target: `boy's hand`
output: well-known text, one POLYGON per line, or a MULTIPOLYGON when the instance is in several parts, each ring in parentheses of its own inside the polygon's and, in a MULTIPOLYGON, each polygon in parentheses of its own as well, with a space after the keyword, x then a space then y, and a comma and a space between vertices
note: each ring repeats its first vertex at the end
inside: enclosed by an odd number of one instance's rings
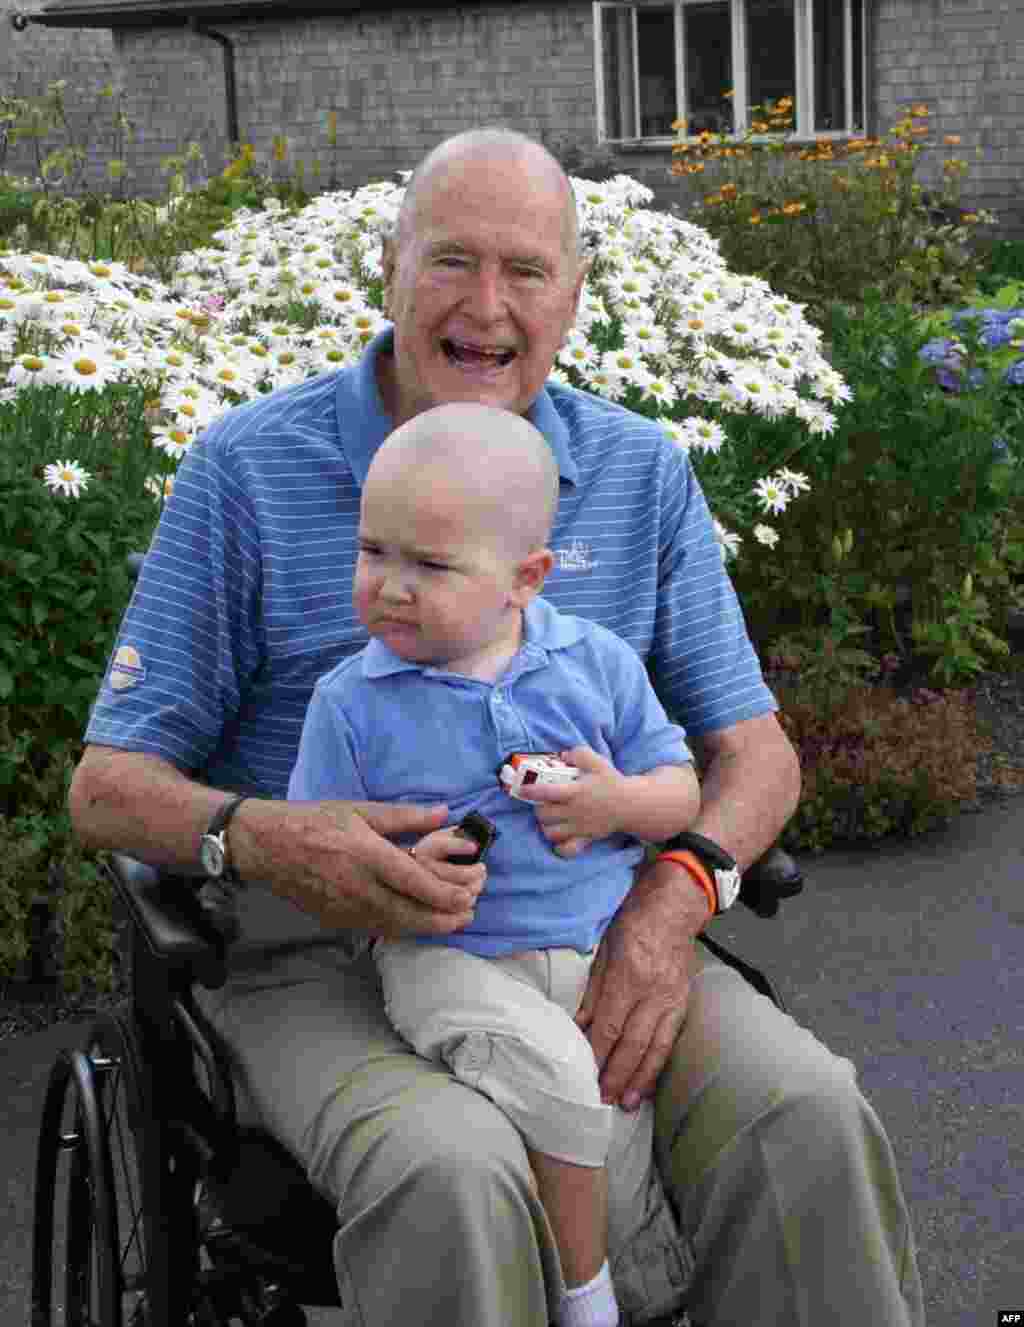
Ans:
POLYGON ((519 798, 536 803, 536 815, 542 832, 561 857, 572 857, 584 850, 593 840, 606 837, 619 829, 623 803, 625 778, 604 758, 586 745, 557 753, 561 760, 581 771, 580 777, 571 784, 559 785, 530 784, 519 790, 519 798))
POLYGON ((459 865, 447 860, 454 856, 471 857, 476 853, 478 845, 472 840, 456 833, 453 827, 432 832, 419 840, 411 851, 417 862, 446 882, 466 887, 482 886, 487 874, 485 864, 459 865))

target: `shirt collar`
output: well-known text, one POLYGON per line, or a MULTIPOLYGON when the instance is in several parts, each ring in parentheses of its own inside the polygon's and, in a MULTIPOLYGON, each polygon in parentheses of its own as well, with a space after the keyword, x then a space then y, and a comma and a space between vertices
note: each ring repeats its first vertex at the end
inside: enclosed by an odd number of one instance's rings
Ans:
MULTIPOLYGON (((394 428, 392 416, 385 409, 376 377, 376 359, 382 351, 394 352, 394 329, 390 325, 371 340, 352 372, 339 374, 335 400, 340 436, 344 441, 344 449, 358 486, 363 487, 373 455, 394 428)), ((574 485, 578 484, 578 469, 571 455, 569 429, 557 411, 545 387, 533 402, 526 416, 547 440, 557 461, 561 478, 574 485)))
MULTIPOLYGON (((521 674, 545 665, 549 652, 569 647, 581 639, 587 624, 578 618, 564 615, 542 597, 535 597, 524 610, 524 639, 519 650, 500 680, 501 684, 511 683, 521 674)), ((371 639, 362 654, 362 674, 369 681, 407 671, 417 671, 426 676, 439 677, 449 675, 444 668, 402 659, 380 640, 371 639)))

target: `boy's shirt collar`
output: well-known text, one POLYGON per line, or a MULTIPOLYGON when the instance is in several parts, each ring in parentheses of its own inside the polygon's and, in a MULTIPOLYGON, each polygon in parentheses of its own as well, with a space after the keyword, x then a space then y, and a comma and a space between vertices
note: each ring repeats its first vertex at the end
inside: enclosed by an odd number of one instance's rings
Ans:
MULTIPOLYGON (((377 450, 394 428, 393 419, 385 409, 376 377, 376 359, 381 351, 394 351, 394 329, 389 326, 373 338, 351 373, 339 373, 336 397, 336 406, 340 435, 344 440, 345 453, 360 490, 364 486, 370 463, 377 450)), ((546 438, 557 462, 561 478, 574 485, 578 483, 578 470, 571 454, 568 428, 556 409, 546 389, 542 389, 527 413, 527 418, 546 438)))
MULTIPOLYGON (((545 665, 549 652, 571 646, 581 639, 588 625, 580 619, 563 615, 539 595, 524 608, 524 639, 505 671, 493 685, 498 686, 510 685, 523 674, 545 665)), ((428 677, 462 677, 439 666, 402 659, 380 640, 371 639, 360 655, 362 674, 369 681, 408 671, 417 671, 428 677)))

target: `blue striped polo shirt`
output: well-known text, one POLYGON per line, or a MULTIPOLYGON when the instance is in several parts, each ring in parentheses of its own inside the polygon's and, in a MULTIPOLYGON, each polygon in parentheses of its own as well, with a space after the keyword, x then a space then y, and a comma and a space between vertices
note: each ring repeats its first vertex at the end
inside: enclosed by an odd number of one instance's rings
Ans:
MULTIPOLYGON (((377 355, 394 347, 390 328, 371 341, 358 363, 229 410, 209 427, 182 463, 125 617, 87 729, 87 742, 154 754, 216 786, 284 798, 314 682, 369 640, 352 603, 360 493, 371 459, 393 425, 379 394, 374 367, 377 355)), ((588 394, 550 381, 527 413, 552 447, 561 475, 560 501, 551 544, 556 559, 543 595, 562 612, 597 621, 624 639, 646 663, 661 703, 692 737, 778 708, 763 679, 713 533, 709 510, 687 458, 655 422, 588 394)))

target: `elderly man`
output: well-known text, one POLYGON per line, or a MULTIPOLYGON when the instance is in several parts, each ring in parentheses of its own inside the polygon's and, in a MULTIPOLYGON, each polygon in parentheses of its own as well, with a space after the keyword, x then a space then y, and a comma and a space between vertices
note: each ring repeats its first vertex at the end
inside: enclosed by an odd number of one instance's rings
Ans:
MULTIPOLYGON (((524 414, 546 437, 559 465, 561 494, 552 547, 586 554, 560 560, 544 591, 558 608, 602 621, 649 660, 656 687, 706 761, 698 832, 745 867, 765 851, 795 807, 800 778, 721 565, 706 504, 685 458, 650 421, 546 380, 575 315, 584 277, 570 183, 546 150, 520 135, 490 128, 456 136, 432 151, 414 174, 384 260, 386 307, 394 329, 374 339, 357 365, 226 413, 184 463, 117 643, 137 651, 138 667, 118 673, 117 653, 94 710, 71 795, 73 821, 83 841, 182 871, 220 867, 250 886, 237 894, 243 933, 227 988, 205 999, 256 1111, 337 1204, 336 1267, 345 1323, 382 1327, 413 1321, 474 1327, 541 1327, 557 1315, 565 1285, 519 1135, 493 1104, 408 1050, 385 1021, 373 969, 351 934, 445 936, 472 918, 475 892, 440 880, 387 840, 443 826, 448 808, 283 800, 314 680, 367 640, 351 603, 360 489, 375 451, 392 428, 438 403, 473 400, 524 414)), ((695 942, 709 918, 708 895, 685 864, 669 858, 644 869, 604 939, 579 1016, 599 1062, 604 1100, 621 1105, 609 1161, 609 1262, 626 1322, 743 1323, 899 1327, 924 1321, 913 1239, 889 1144, 847 1061, 836 1057, 695 942), (656 1099, 654 1155, 633 1126, 638 1101, 656 1099)), ((515 696, 480 685, 502 752, 519 746, 515 696)))

